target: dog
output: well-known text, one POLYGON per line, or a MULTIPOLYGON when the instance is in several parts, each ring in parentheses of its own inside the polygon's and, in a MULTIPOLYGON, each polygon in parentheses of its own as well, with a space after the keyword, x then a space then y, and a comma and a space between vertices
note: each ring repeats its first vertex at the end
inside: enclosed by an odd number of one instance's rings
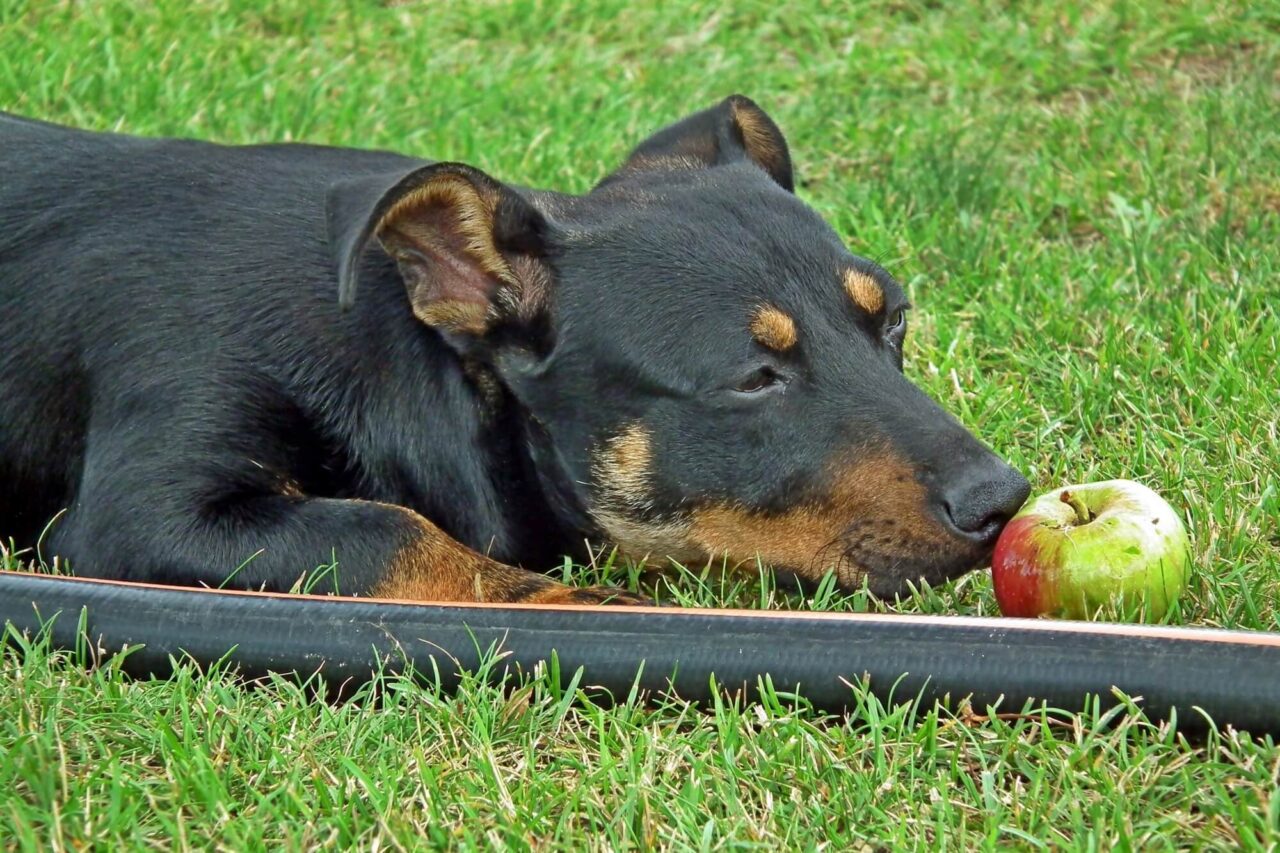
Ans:
POLYGON ((658 131, 588 193, 578 196, 508 185, 465 163, 425 161, 392 153, 295 144, 237 146, 88 132, 0 113, 0 538, 67 563, 77 575, 165 584, 287 591, 315 567, 335 564, 308 591, 420 601, 640 604, 648 600, 616 588, 566 586, 540 572, 593 543, 612 545, 637 562, 763 562, 815 581, 832 571, 841 585, 891 597, 920 579, 937 583, 979 566, 1029 491, 1029 483, 902 375, 908 304, 901 286, 879 265, 850 253, 832 229, 797 196, 788 144, 775 122, 751 99, 735 95, 658 131))

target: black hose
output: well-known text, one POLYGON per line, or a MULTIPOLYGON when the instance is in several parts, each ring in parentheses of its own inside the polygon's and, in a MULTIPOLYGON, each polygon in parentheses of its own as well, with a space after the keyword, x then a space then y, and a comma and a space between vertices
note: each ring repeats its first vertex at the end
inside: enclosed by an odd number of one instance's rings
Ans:
POLYGON ((0 572, 0 620, 29 635, 48 625, 54 646, 73 649, 87 641, 108 652, 141 643, 125 660, 125 669, 138 674, 169 674, 171 657, 187 656, 203 665, 226 658, 250 678, 270 672, 318 675, 329 685, 362 684, 379 667, 394 672, 409 662, 418 673, 439 673, 446 686, 456 685, 460 671, 476 671, 486 653, 497 647, 507 654, 501 665, 528 673, 555 653, 564 682, 581 666, 583 681, 622 698, 634 687, 703 702, 711 697, 713 676, 718 687, 756 699, 761 678, 768 675, 776 692, 798 692, 818 709, 838 712, 856 704, 851 683, 867 677, 871 692, 883 700, 958 701, 968 696, 979 713, 999 701, 1001 712, 1021 711, 1030 701, 1068 712, 1084 711, 1095 695, 1105 708, 1118 703, 1112 688, 1138 699, 1150 719, 1165 720, 1175 711, 1180 730, 1204 729, 1208 722, 1254 732, 1280 734, 1280 633, 1008 619, 655 608, 516 605, 421 604, 361 599, 216 591, 0 572))

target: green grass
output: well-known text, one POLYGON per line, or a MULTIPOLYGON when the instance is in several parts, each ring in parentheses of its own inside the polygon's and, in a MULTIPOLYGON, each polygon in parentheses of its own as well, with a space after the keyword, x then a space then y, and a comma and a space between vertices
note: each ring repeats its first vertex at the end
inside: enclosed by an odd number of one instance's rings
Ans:
MULTIPOLYGON (((789 134, 803 196, 833 221, 854 251, 879 259, 905 282, 915 305, 907 373, 1030 476, 1038 491, 1067 482, 1127 476, 1157 488, 1183 512, 1193 538, 1196 575, 1172 622, 1280 631, 1280 389, 1280 8, 1274 3, 1168 3, 794 2, 547 3, 185 2, 0 2, 0 108, 80 126, 241 142, 290 139, 385 148, 469 162, 512 181, 583 191, 656 126, 738 90, 759 100, 789 134)), ((865 701, 847 720, 778 702, 755 708, 628 703, 609 711, 541 679, 506 693, 475 680, 453 697, 397 679, 340 707, 317 702, 285 680, 246 690, 222 670, 156 682, 130 680, 111 662, 90 669, 38 642, 0 656, 0 847, 252 847, 468 845, 711 848, 995 847, 1276 849, 1280 842, 1280 747, 1223 730, 1194 743, 1133 713, 1085 714, 1062 726, 1043 718, 997 719, 865 701)), ((825 590, 806 600, 763 579, 692 572, 657 585, 686 604, 995 613, 989 578, 980 573, 891 605, 825 590)), ((646 578, 608 561, 568 573, 632 585, 646 578)))

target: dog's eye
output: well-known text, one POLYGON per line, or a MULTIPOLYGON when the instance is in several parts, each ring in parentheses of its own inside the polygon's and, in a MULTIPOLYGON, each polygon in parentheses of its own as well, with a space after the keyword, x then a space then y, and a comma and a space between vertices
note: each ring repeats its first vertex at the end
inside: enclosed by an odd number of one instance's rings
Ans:
POLYGON ((900 308, 893 313, 885 327, 884 335, 888 342, 896 348, 901 346, 906 333, 906 313, 905 309, 900 308))
POLYGON ((741 380, 734 388, 737 393, 752 394, 763 391, 780 383, 783 379, 772 367, 764 366, 757 369, 741 380))

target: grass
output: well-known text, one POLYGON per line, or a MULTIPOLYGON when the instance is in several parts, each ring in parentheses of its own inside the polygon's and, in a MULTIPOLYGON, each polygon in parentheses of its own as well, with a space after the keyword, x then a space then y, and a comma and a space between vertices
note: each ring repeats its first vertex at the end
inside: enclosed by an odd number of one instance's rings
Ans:
MULTIPOLYGON (((59 3, 0 0, 0 109, 90 127, 241 142, 288 139, 376 147, 469 162, 512 181, 584 191, 655 127, 736 90, 758 99, 789 134, 803 195, 836 225, 854 251, 879 259, 905 282, 915 305, 907 373, 1030 476, 1037 488, 1120 476, 1147 482, 1183 511, 1194 541, 1196 578, 1171 622, 1280 631, 1280 405, 1276 376, 1280 340, 1280 10, 1275 5, 1191 0, 1176 3, 804 2, 500 2, 401 4, 320 1, 59 3)), ((1280 848, 1280 746, 1226 730, 1193 742, 1128 710, 1082 714, 1068 724, 864 701, 847 720, 779 701, 753 708, 629 702, 608 710, 540 678, 506 692, 472 679, 455 697, 396 678, 340 707, 318 702, 284 679, 246 690, 225 669, 185 666, 172 681, 133 681, 112 661, 90 668, 36 640, 0 656, 0 845, 22 848, 362 846, 761 848, 1280 848)), ((990 580, 981 573, 890 605, 824 588, 806 598, 760 578, 691 572, 657 586, 687 604, 993 614, 990 580)), ((651 584, 632 568, 608 561, 565 569, 575 579, 651 584)))

